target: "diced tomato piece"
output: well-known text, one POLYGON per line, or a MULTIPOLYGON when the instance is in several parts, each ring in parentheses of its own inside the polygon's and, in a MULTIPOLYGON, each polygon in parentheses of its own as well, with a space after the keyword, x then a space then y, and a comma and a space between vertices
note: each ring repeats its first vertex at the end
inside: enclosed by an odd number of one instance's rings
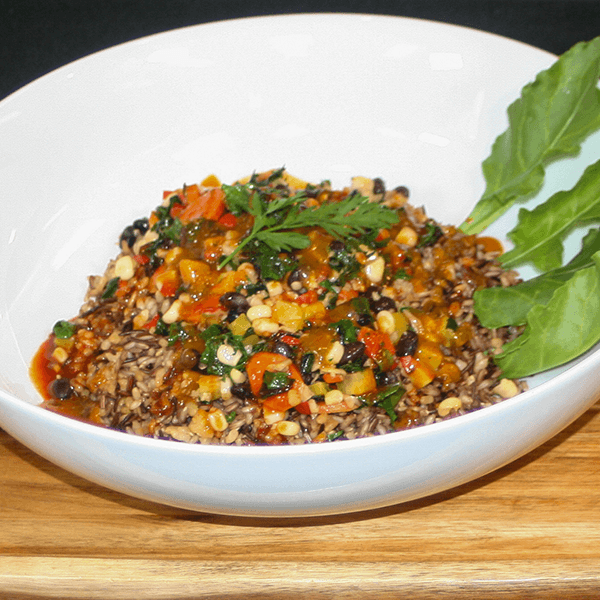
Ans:
MULTIPOLYGON (((264 377, 266 371, 273 371, 280 370, 283 365, 288 359, 285 357, 276 353, 266 352, 259 352, 252 356, 248 362, 246 369, 251 390, 254 396, 259 399, 264 377)), ((287 375, 293 379, 293 386, 289 391, 262 399, 263 404, 272 410, 279 412, 286 411, 294 406, 290 402, 290 391, 294 390, 299 394, 303 393, 306 386, 299 371, 295 365, 290 364, 283 370, 287 375)))
POLYGON ((308 401, 306 401, 301 403, 294 407, 296 410, 302 414, 309 415, 311 414, 310 406, 308 401))
POLYGON ((306 305, 316 303, 318 300, 318 293, 314 290, 310 290, 298 296, 295 300, 295 302, 302 305, 306 305))
POLYGON ((172 269, 168 269, 165 265, 161 265, 154 273, 152 277, 153 283, 163 296, 168 297, 176 296, 175 295, 181 284, 180 278, 178 270, 172 269))
POLYGON ((350 290, 346 290, 342 289, 339 294, 338 296, 337 303, 338 305, 346 302, 353 299, 354 298, 358 297, 358 293, 357 291, 352 289, 350 290))
POLYGON ((390 337, 387 333, 376 331, 367 327, 362 327, 359 332, 358 336, 358 340, 364 343, 367 356, 376 362, 384 370, 390 370, 397 366, 397 360, 395 356, 395 349, 390 337))
POLYGON ((227 212, 220 217, 217 221, 223 226, 231 229, 235 227, 237 223, 237 217, 231 213, 227 212))
POLYGON ((148 322, 142 326, 145 329, 149 330, 155 327, 157 324, 159 320, 159 315, 157 314, 148 322))
POLYGON ((285 412, 291 407, 289 401, 287 392, 271 396, 263 400, 263 406, 277 412, 285 412))
POLYGON ((324 381, 329 384, 338 383, 344 380, 344 376, 340 374, 325 373, 323 376, 324 381))
POLYGON ((296 346, 300 345, 300 339, 294 336, 285 334, 287 335, 285 335, 281 336, 280 340, 284 343, 290 346, 296 346))
POLYGON ((138 254, 133 257, 136 262, 141 265, 145 265, 149 263, 150 259, 147 255, 143 254, 138 254))
POLYGON ((209 220, 218 221, 225 211, 226 207, 225 202, 225 194, 221 188, 213 188, 201 193, 198 187, 194 185, 186 188, 183 210, 177 215, 184 224, 200 218, 204 218, 209 220))
POLYGON ((254 396, 258 397, 263 384, 264 375, 267 370, 277 370, 273 367, 281 366, 289 360, 281 354, 266 352, 258 352, 251 357, 247 363, 246 370, 248 377, 251 390, 254 396))

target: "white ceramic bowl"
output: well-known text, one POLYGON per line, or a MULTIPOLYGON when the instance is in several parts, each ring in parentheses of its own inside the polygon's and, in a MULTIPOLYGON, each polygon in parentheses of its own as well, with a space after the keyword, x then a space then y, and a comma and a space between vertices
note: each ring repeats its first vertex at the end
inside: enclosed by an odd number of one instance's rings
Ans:
MULTIPOLYGON (((555 59, 551 55, 516 42, 472 30, 417 20, 371 16, 322 14, 249 19, 191 27, 134 41, 72 63, 38 80, 0 103, 0 177, 3 197, 0 224, 0 426, 34 451, 82 477, 130 495, 185 508, 226 514, 283 516, 318 515, 364 510, 418 498, 470 481, 519 457, 557 433, 589 407, 597 396, 600 353, 594 352, 570 367, 532 380, 533 390, 496 406, 443 423, 369 439, 299 447, 205 447, 140 438, 87 425, 43 410, 28 375, 30 360, 56 320, 76 315, 86 287, 86 276, 103 272, 122 228, 160 203, 162 191, 200 180, 212 172, 226 182, 257 170, 286 165, 289 171, 308 180, 332 179, 334 185, 345 186, 352 175, 381 176, 391 185, 408 185, 412 199, 440 221, 459 224, 484 189, 480 166, 496 136, 506 127, 505 110, 526 82, 555 59)), ((549 170, 543 194, 572 186, 599 147, 598 136, 587 141, 581 155, 549 170)), ((500 236, 514 220, 514 211, 498 224, 500 236)))

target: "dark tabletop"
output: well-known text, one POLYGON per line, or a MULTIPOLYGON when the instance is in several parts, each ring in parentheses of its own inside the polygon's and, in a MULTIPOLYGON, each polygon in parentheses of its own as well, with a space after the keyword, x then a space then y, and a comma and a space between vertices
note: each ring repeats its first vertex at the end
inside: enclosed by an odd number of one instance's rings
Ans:
POLYGON ((197 0, 0 0, 0 99, 36 78, 60 66, 96 51, 146 35, 184 26, 225 19, 273 14, 317 12, 352 12, 406 16, 446 22, 484 30, 522 41, 558 54, 566 50, 578 41, 590 39, 600 34, 600 0, 197 0))

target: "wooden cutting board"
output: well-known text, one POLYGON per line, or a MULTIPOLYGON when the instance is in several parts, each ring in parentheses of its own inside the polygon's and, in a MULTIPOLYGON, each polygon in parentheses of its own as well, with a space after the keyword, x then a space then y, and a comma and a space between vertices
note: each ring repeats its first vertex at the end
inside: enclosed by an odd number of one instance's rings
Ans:
POLYGON ((134 600, 157 599, 361 599, 424 598, 584 600, 600 598, 600 404, 596 405, 565 431, 535 451, 503 469, 451 491, 390 508, 344 516, 285 520, 224 517, 190 512, 130 498, 88 482, 48 463, 0 430, 0 598, 12 600, 40 598, 134 600))

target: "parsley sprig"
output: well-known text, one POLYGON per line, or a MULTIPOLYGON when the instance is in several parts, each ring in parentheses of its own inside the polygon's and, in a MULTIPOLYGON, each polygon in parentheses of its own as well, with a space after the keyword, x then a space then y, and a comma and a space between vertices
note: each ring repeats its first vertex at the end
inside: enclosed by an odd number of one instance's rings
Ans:
POLYGON ((248 184, 229 186, 223 186, 228 207, 233 214, 248 213, 254 218, 253 226, 248 236, 236 247, 235 251, 220 262, 220 269, 225 266, 249 244, 261 241, 276 252, 287 252, 308 247, 310 243, 308 236, 300 230, 318 226, 338 240, 391 226, 399 220, 395 212, 380 204, 371 202, 365 197, 359 194, 350 194, 338 202, 329 202, 316 207, 306 207, 304 203, 307 197, 304 190, 290 195, 286 187, 279 188, 268 185, 258 185, 252 179, 248 184))

